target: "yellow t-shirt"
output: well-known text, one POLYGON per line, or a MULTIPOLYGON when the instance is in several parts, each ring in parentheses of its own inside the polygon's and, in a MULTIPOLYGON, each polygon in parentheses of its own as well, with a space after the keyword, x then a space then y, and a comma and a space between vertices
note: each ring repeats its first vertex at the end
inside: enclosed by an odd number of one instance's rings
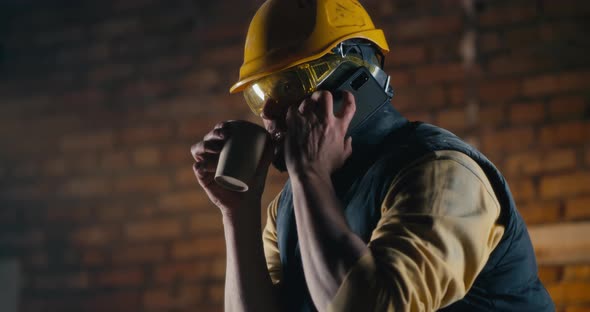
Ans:
MULTIPOLYGON (((452 151, 438 151, 427 155, 403 169, 393 180, 381 207, 381 217, 368 243, 369 251, 350 269, 335 296, 327 307, 318 307, 319 310, 336 311, 430 311, 442 308, 464 297, 504 233, 504 227, 496 223, 500 213, 500 206, 488 179, 478 164, 463 153, 452 151)), ((276 219, 278 204, 278 197, 269 205, 267 223, 263 232, 264 250, 268 269, 273 283, 280 284, 282 276, 276 229, 276 219)))

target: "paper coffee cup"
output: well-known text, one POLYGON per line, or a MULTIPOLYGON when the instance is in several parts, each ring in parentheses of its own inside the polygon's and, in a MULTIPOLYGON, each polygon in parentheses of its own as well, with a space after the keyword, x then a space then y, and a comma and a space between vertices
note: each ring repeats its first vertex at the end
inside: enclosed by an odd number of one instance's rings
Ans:
POLYGON ((229 124, 230 135, 221 151, 214 179, 220 185, 230 190, 240 192, 244 192, 248 191, 251 182, 256 173, 264 151, 265 146, 270 139, 268 132, 262 127, 256 124, 245 121, 231 121, 229 124))

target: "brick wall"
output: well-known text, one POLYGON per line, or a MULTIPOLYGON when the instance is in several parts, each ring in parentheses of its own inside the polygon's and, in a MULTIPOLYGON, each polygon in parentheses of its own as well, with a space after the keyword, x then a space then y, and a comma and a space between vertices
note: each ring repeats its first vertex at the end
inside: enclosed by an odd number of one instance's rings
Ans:
MULTIPOLYGON (((239 96, 229 96, 226 89, 237 77, 247 23, 261 1, 127 0, 123 1, 59 1, 50 6, 41 1, 9 2, 0 7, 0 259, 17 259, 23 276, 20 311, 221 311, 223 298, 224 248, 220 216, 197 185, 192 174, 189 147, 221 119, 255 119, 239 96)), ((397 93, 392 103, 410 118, 431 122, 448 128, 482 150, 505 173, 535 243, 542 277, 561 312, 590 311, 590 63, 586 38, 590 5, 582 0, 477 1, 388 1, 368 0, 363 2, 378 26, 385 28, 392 51, 385 63, 397 93)), ((264 200, 268 202, 280 188, 286 177, 272 170, 264 200)))

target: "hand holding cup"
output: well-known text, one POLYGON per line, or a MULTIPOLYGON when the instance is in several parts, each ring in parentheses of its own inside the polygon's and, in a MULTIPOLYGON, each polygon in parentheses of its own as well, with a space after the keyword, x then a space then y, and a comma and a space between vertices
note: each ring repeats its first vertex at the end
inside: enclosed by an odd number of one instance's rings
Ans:
POLYGON ((253 123, 245 121, 227 121, 218 124, 199 142, 191 147, 191 153, 195 160, 194 171, 198 181, 214 204, 218 206, 222 211, 253 203, 260 200, 264 187, 266 176, 272 157, 272 152, 270 136, 264 128, 253 123))

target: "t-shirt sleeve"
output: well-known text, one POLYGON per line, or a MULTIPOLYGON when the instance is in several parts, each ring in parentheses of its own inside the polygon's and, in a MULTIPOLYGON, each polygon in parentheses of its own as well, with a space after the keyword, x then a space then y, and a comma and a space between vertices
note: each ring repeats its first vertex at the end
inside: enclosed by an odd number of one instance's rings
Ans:
POLYGON ((504 227, 496 223, 500 213, 500 206, 489 182, 479 165, 466 155, 455 151, 438 151, 418 160, 400 172, 393 180, 381 208, 382 217, 373 232, 368 245, 369 249, 349 271, 327 310, 332 311, 431 311, 440 309, 464 297, 499 242, 504 232, 504 227))
POLYGON ((273 284, 279 284, 282 278, 282 274, 280 256, 278 245, 276 226, 276 219, 280 192, 273 201, 269 205, 267 209, 267 219, 266 224, 263 230, 263 236, 262 234, 264 252, 267 266, 273 284))

